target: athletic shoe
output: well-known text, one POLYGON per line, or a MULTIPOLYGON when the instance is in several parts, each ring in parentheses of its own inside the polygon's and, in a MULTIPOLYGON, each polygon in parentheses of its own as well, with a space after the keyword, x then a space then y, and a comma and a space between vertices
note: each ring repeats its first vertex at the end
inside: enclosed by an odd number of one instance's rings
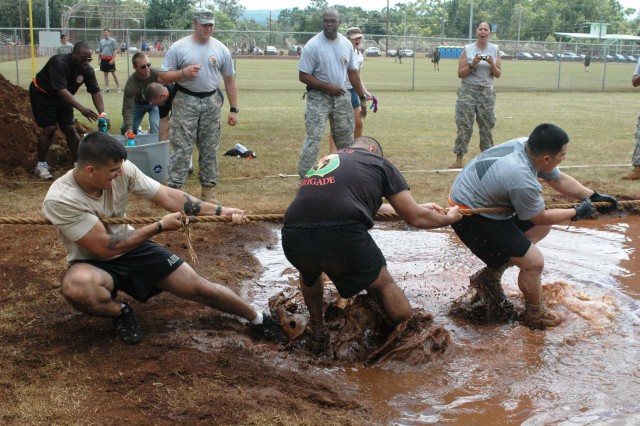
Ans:
POLYGON ((111 89, 107 88, 103 90, 104 93, 108 93, 111 91, 109 90, 111 89))
POLYGON ((262 324, 256 325, 250 325, 250 328, 256 333, 262 335, 266 339, 278 343, 283 344, 287 344, 288 340, 282 329, 272 318, 268 313, 264 312, 263 315, 263 320, 262 324))
POLYGON ((134 313, 131 307, 126 303, 124 302, 119 316, 113 318, 114 326, 115 324, 117 338, 126 344, 138 344, 142 339, 141 330, 134 313))
POLYGON ((53 177, 50 172, 48 166, 36 166, 33 172, 34 174, 44 180, 51 180, 53 177))
POLYGON ((558 314, 545 308, 544 302, 539 305, 531 305, 527 303, 522 320, 524 324, 533 329, 545 330, 548 327, 554 327, 559 325, 562 321, 558 314))
POLYGON ((122 93, 122 89, 120 88, 118 88, 117 91, 117 93, 120 93, 118 94, 122 93))

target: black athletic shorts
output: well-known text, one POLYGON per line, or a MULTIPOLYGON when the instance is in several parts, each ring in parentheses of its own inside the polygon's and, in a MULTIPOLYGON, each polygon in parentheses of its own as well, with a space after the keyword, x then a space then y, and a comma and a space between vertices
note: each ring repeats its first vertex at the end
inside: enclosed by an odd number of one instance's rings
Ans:
POLYGON ((29 96, 33 115, 37 125, 41 127, 47 127, 59 125, 62 127, 74 125, 74 115, 72 106, 61 98, 56 97, 45 94, 35 87, 30 87, 29 96))
POLYGON ((470 216, 463 216, 462 220, 452 225, 455 232, 465 245, 479 258, 491 268, 498 268, 507 262, 510 257, 523 257, 533 243, 523 234, 535 226, 530 220, 522 221, 515 216, 509 219, 503 220, 490 219, 479 215, 470 216))
POLYGON ((294 267, 300 272, 303 284, 311 287, 323 271, 332 280, 338 291, 343 298, 352 297, 368 287, 379 277, 382 267, 386 265, 386 261, 382 253, 371 237, 365 225, 358 222, 344 224, 300 224, 286 225, 282 230, 282 243, 285 256, 294 267))
POLYGON ((102 59, 101 57, 100 64, 100 71, 105 72, 114 72, 116 71, 115 62, 112 64, 110 64, 110 59, 102 59))
POLYGON ((97 260, 83 260, 74 262, 71 264, 82 263, 90 264, 110 274, 114 283, 114 289, 111 297, 116 297, 118 291, 122 291, 139 301, 144 302, 163 291, 156 287, 157 283, 167 277, 185 262, 176 255, 153 241, 146 241, 141 245, 121 256, 112 260, 105 261, 97 260))

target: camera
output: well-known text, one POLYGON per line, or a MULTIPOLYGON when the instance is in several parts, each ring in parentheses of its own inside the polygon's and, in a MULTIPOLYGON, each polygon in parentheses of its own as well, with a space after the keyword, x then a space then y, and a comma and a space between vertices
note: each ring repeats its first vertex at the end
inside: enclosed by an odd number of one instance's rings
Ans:
POLYGON ((480 60, 482 60, 486 61, 488 57, 487 55, 480 55, 480 60))

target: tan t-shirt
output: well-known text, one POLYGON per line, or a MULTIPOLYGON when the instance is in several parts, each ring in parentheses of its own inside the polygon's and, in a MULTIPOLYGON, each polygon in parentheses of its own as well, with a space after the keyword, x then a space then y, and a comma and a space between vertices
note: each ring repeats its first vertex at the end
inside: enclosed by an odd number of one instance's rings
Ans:
MULTIPOLYGON (((47 218, 55 227, 67 252, 67 261, 71 262, 76 260, 99 259, 99 256, 75 243, 90 231, 102 217, 126 217, 125 212, 129 193, 148 199, 152 198, 160 188, 160 183, 148 177, 142 172, 130 161, 124 161, 123 166, 123 175, 114 180, 110 189, 104 191, 100 197, 94 197, 86 193, 79 187, 74 178, 72 169, 52 184, 43 202, 42 211, 47 218)), ((133 229, 130 225, 122 224, 104 225, 110 235, 128 229, 133 229)))

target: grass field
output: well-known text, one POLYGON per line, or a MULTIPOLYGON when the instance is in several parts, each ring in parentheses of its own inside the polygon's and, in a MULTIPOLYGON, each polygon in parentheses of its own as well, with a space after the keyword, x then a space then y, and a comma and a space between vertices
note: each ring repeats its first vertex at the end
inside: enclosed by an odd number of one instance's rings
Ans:
MULTIPOLYGON (((629 172, 630 167, 605 167, 601 165, 630 164, 633 148, 637 113, 640 109, 640 98, 630 84, 633 67, 628 64, 608 64, 607 76, 617 72, 621 81, 626 80, 623 92, 545 92, 542 84, 531 90, 502 90, 509 82, 542 81, 553 78, 552 74, 544 74, 547 67, 558 67, 557 63, 505 61, 503 78, 497 81, 497 125, 494 131, 495 144, 528 134, 538 123, 551 122, 564 128, 571 137, 569 152, 563 166, 588 165, 592 167, 567 169, 567 173, 603 192, 631 195, 640 193, 640 182, 621 181, 620 177, 629 172)), ((223 124, 221 155, 238 142, 257 152, 258 158, 253 161, 220 156, 220 179, 217 194, 224 204, 244 208, 251 212, 283 212, 297 188, 297 177, 277 177, 296 174, 299 153, 305 134, 303 119, 305 103, 302 99, 303 85, 297 81, 296 60, 238 59, 238 74, 240 106, 239 123, 234 129, 223 124), (252 88, 249 82, 260 79, 263 90, 252 88), (281 84, 281 90, 270 90, 281 84)), ((425 68, 422 84, 438 88, 433 90, 410 91, 400 88, 391 91, 388 87, 407 77, 413 62, 405 60, 402 65, 392 63, 394 58, 371 58, 366 60, 363 76, 369 91, 378 97, 380 110, 366 118, 364 134, 375 137, 383 144, 386 154, 405 174, 415 198, 422 202, 446 203, 448 190, 457 173, 445 171, 432 172, 436 169, 444 169, 455 159, 452 151, 456 130, 454 121, 455 89, 459 83, 455 75, 455 60, 442 61, 440 72, 434 72, 428 59, 420 58, 415 62, 425 68)), ((122 96, 113 91, 104 95, 106 109, 111 119, 113 129, 120 129, 122 96)), ((597 78, 599 64, 594 64, 590 73, 586 76, 580 63, 563 63, 563 69, 570 68, 575 80, 597 78)), ((476 127, 465 162, 479 152, 476 127)), ((185 188, 193 194, 200 190, 195 174, 185 188)), ((83 104, 92 105, 89 95, 83 91, 77 94, 83 104)), ((118 66, 123 80, 126 73, 124 58, 119 58, 118 66)), ((321 153, 328 153, 328 137, 326 133, 321 153)), ((96 127, 77 114, 78 119, 91 127, 96 127)), ((160 66, 160 58, 152 58, 153 66, 160 66)))

